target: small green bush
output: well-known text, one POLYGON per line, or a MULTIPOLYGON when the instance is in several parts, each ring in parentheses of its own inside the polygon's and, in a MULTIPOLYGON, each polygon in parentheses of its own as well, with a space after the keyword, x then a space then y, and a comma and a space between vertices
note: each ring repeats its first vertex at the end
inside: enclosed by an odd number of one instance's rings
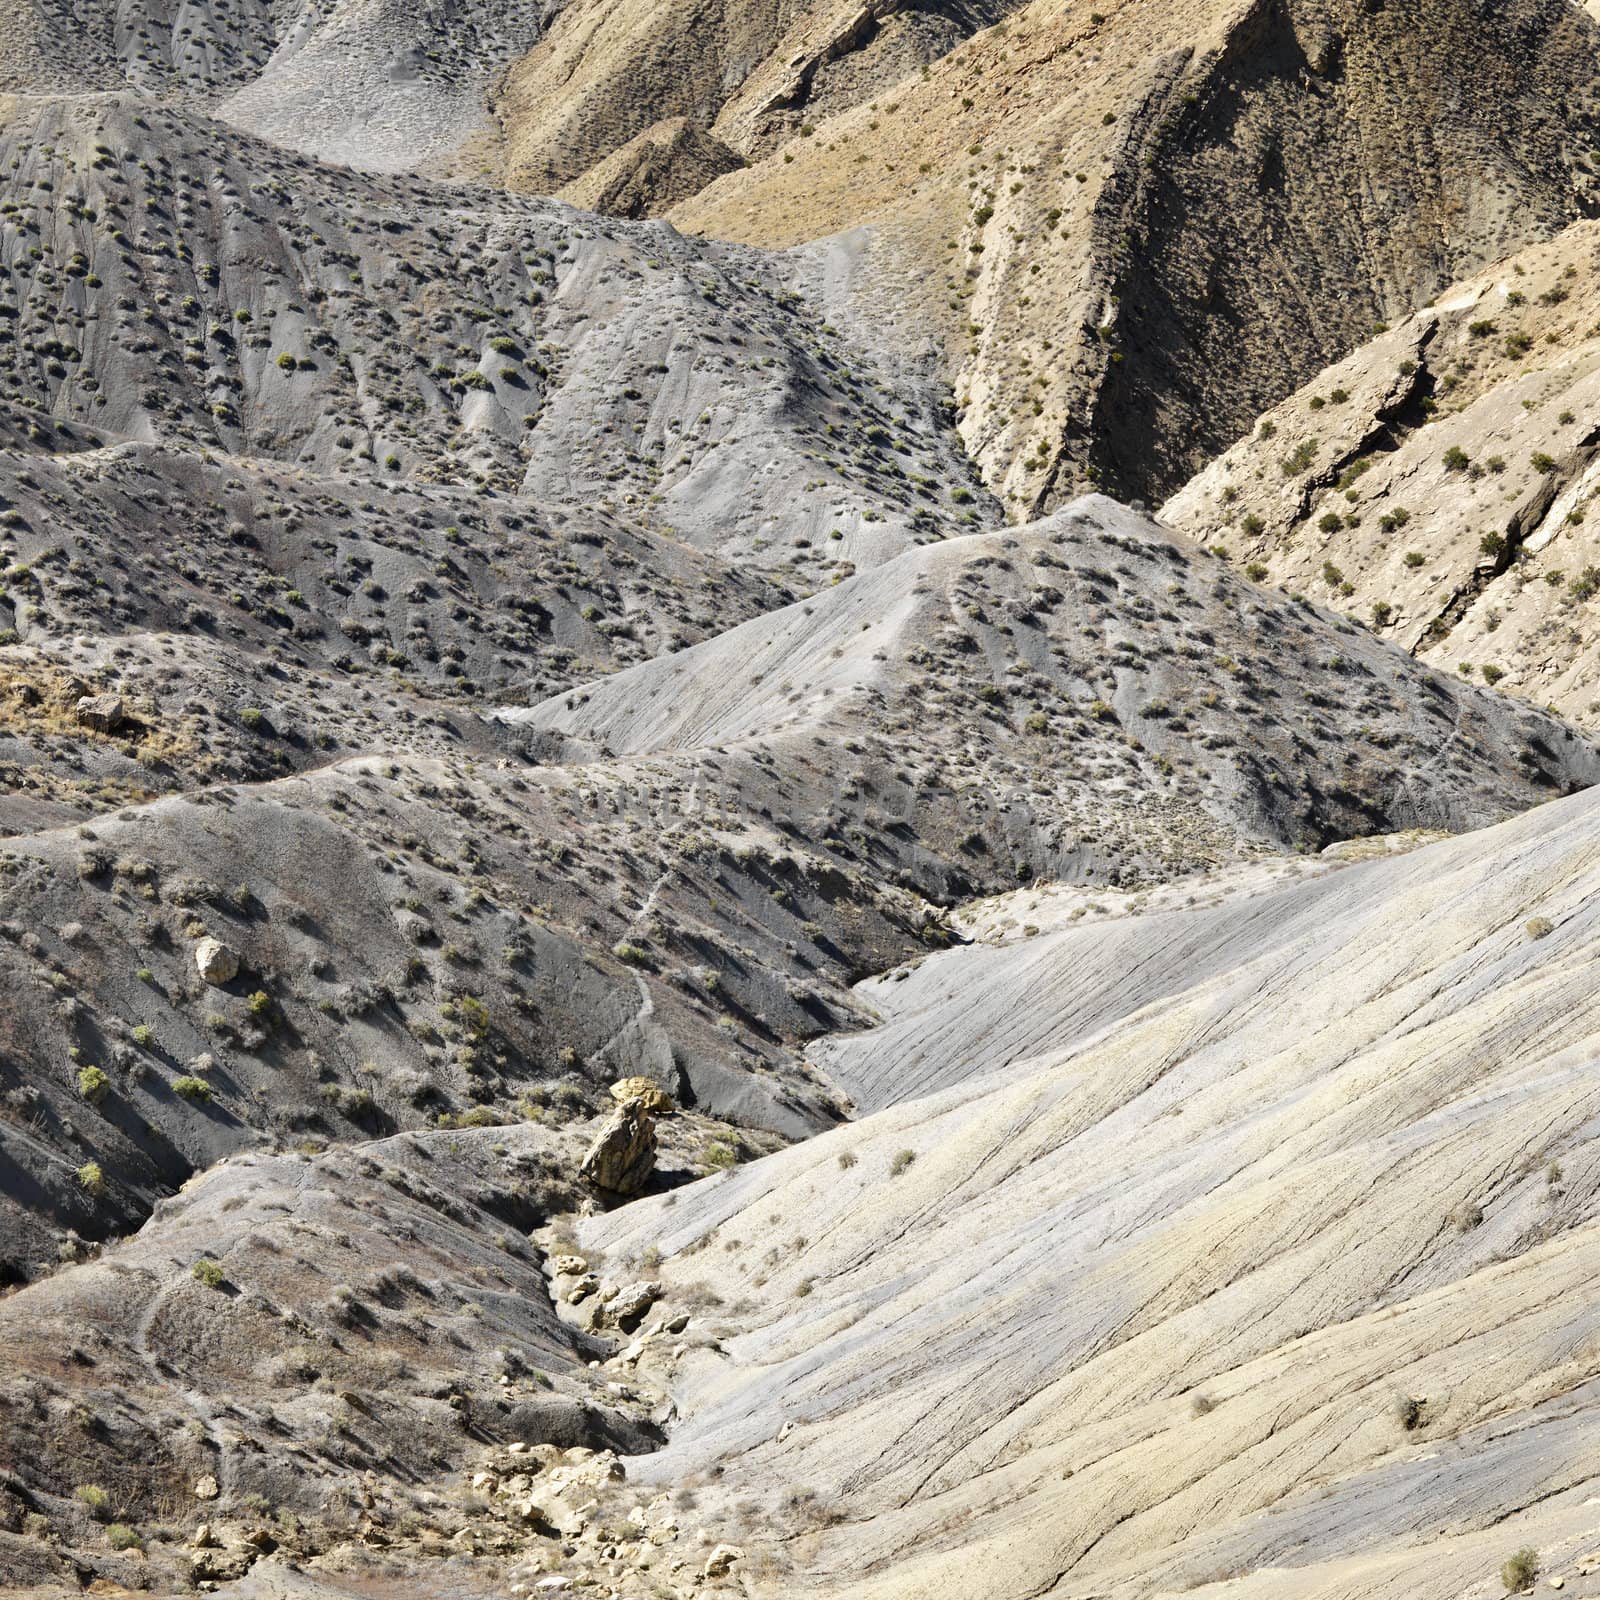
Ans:
POLYGON ((896 1177, 909 1170, 916 1158, 916 1153, 908 1149, 901 1149, 893 1158, 890 1165, 890 1175, 896 1177))
POLYGON ((91 1514, 103 1520, 110 1510, 110 1496, 102 1487, 92 1484, 83 1484, 75 1487, 73 1491, 74 1498, 87 1507, 91 1514))
POLYGON ((202 1257, 194 1262, 191 1269, 192 1278, 207 1288, 219 1289, 226 1280, 224 1270, 218 1262, 210 1258, 202 1257))
POLYGON ((174 1080, 172 1084, 173 1092, 185 1099, 197 1103, 207 1103, 213 1098, 213 1089, 207 1080, 194 1075, 185 1075, 174 1080))
POLYGON ((110 1080, 100 1067, 90 1064, 81 1068, 78 1075, 78 1087, 80 1095, 91 1104, 98 1104, 104 1099, 110 1088, 110 1080))

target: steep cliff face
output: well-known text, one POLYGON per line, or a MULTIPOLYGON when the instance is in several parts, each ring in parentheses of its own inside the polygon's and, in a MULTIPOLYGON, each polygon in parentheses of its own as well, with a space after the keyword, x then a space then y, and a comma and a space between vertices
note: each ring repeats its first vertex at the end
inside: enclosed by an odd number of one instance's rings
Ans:
POLYGON ((1456 277, 1593 210, 1598 34, 1565 0, 1532 0, 1486 9, 1450 1, 1372 7, 1354 0, 1262 0, 1092 9, 1040 1, 868 106, 834 118, 750 170, 729 175, 671 214, 679 226, 725 237, 786 244, 866 223, 874 231, 859 291, 864 303, 920 304, 963 399, 962 435, 1014 515, 1036 514, 1092 482, 1126 496, 1163 496, 1234 438, 1264 407, 1456 277))
POLYGON ((506 135, 506 174, 511 187, 545 193, 581 178, 660 119, 685 119, 748 158, 759 158, 821 118, 866 101, 915 73, 1014 7, 1003 0, 759 0, 718 0, 695 6, 679 0, 574 0, 563 8, 544 38, 508 71, 495 105, 506 135))
POLYGON ((1114 353, 1091 400, 1081 459, 1069 445, 1041 488, 1045 504, 1086 464, 1123 493, 1157 496, 1169 491, 1245 429, 1267 403, 1463 273, 1596 208, 1595 39, 1562 4, 1477 8, 1448 4, 1370 5, 1332 0, 1258 0, 1238 18, 1221 53, 1194 61, 1178 79, 1130 167, 1124 167, 1111 217, 1123 231, 1108 243, 1109 342, 1114 353), (1573 84, 1574 102, 1554 107, 1547 91, 1552 80, 1573 84))

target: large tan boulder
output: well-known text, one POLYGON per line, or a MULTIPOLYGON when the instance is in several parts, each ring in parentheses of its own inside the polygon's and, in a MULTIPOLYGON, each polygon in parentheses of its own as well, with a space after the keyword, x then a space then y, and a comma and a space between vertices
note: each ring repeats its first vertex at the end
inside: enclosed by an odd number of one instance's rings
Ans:
POLYGON ((618 1107, 603 1124, 580 1166, 580 1174, 597 1187, 617 1194, 632 1195, 640 1193, 653 1172, 656 1150, 655 1117, 641 1101, 631 1101, 618 1107))
POLYGON ((647 1077, 635 1076, 620 1080, 611 1086, 609 1094, 620 1105, 641 1105, 655 1117, 672 1115, 677 1109, 674 1101, 656 1081, 647 1077))
POLYGON ((237 976, 240 966, 238 955, 216 938, 204 937, 195 946, 194 957, 197 972, 206 983, 213 986, 225 985, 237 976))

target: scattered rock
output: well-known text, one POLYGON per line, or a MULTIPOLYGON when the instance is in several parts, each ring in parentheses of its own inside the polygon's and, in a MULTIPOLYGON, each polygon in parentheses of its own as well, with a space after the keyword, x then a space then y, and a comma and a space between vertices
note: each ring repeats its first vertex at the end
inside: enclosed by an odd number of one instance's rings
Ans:
POLYGON ((76 712, 79 723, 98 732, 109 733, 115 732, 126 720, 125 704, 120 696, 113 693, 81 697, 76 704, 76 712))
POLYGON ((653 1281, 644 1281, 629 1285, 619 1290, 611 1300, 608 1309, 608 1316, 618 1327, 630 1332, 635 1328, 662 1293, 661 1283, 653 1281))
POLYGON ((207 1501, 218 1499, 220 1491, 219 1484, 214 1476, 210 1474, 206 1474, 196 1479, 192 1487, 193 1496, 198 1500, 207 1501))
POLYGON ((195 948, 194 957, 197 972, 206 983, 213 986, 225 985, 237 976, 240 966, 238 955, 220 941, 212 937, 201 938, 195 948))
POLYGON ((739 1547, 720 1543, 711 1551, 703 1570, 703 1576, 708 1579, 726 1576, 736 1562, 742 1559, 744 1551, 739 1547))

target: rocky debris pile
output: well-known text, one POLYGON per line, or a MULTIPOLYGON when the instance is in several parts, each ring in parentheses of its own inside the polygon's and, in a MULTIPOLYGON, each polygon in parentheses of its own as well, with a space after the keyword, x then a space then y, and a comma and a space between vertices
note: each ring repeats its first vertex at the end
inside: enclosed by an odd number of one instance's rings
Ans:
MULTIPOLYGON (((557 1301, 573 1308, 588 1302, 586 1324, 591 1330, 614 1329, 633 1335, 664 1293, 662 1284, 655 1279, 623 1283, 602 1278, 582 1255, 565 1254, 552 1257, 549 1268, 556 1282, 551 1292, 557 1301)), ((639 1337, 644 1340, 658 1333, 682 1333, 689 1323, 686 1312, 664 1317, 639 1337)))
POLYGON ((657 1118, 674 1113, 675 1102, 651 1078, 631 1077, 612 1086, 610 1093, 618 1105, 601 1127, 580 1166, 581 1175, 597 1188, 619 1195, 632 1196, 642 1192, 654 1171, 657 1147, 655 1130, 657 1118))
POLYGON ((682 1600, 701 1592, 703 1584, 736 1580, 746 1552, 739 1546, 717 1540, 707 1528, 685 1529, 672 1497, 662 1493, 646 1501, 629 1491, 624 1463, 611 1451, 516 1442, 492 1453, 469 1480, 470 1491, 487 1503, 489 1517, 540 1540, 512 1574, 511 1595, 597 1590, 614 1594, 626 1583, 646 1581, 658 1595, 682 1600))

